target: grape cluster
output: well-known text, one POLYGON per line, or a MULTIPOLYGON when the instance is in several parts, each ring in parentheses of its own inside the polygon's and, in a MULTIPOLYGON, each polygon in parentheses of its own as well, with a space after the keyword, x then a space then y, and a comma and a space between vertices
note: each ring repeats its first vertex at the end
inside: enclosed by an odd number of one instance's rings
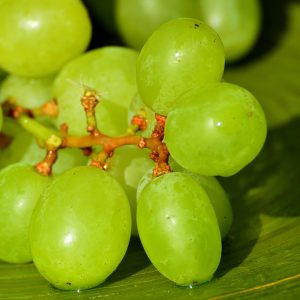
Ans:
POLYGON ((123 46, 107 46, 86 51, 91 37, 91 25, 85 6, 78 0, 0 0, 0 65, 8 74, 1 84, 0 99, 4 117, 1 135, 0 172, 0 260, 12 263, 23 263, 33 261, 39 272, 55 287, 68 290, 80 290, 94 287, 103 282, 117 267, 125 255, 131 236, 138 236, 150 260, 160 273, 178 285, 189 286, 211 280, 220 262, 223 240, 229 232, 232 221, 232 209, 225 191, 214 176, 231 176, 251 162, 261 150, 266 137, 266 123, 263 111, 255 97, 247 90, 234 84, 222 81, 225 62, 224 46, 218 34, 207 24, 193 18, 177 18, 161 25, 148 39, 140 52, 123 46))

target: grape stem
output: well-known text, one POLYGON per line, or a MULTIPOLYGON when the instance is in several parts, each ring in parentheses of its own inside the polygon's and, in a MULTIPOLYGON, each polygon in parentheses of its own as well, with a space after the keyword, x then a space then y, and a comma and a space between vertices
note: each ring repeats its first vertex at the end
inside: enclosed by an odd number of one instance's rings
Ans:
POLYGON ((31 117, 35 117, 44 116, 53 118, 57 117, 59 112, 58 109, 58 105, 55 99, 52 99, 41 106, 36 108, 31 109, 25 108, 21 106, 16 104, 16 100, 12 98, 7 98, 2 104, 2 108, 4 112, 7 116, 10 116, 16 119, 22 115, 25 114, 31 117))
POLYGON ((150 138, 144 138, 137 134, 138 132, 146 129, 147 125, 147 121, 143 115, 136 115, 132 118, 130 127, 127 134, 119 137, 112 137, 104 134, 98 129, 95 114, 95 109, 100 100, 96 91, 90 90, 86 90, 81 99, 81 103, 84 109, 86 115, 87 125, 86 129, 89 135, 84 136, 73 136, 68 134, 68 128, 67 124, 62 124, 59 131, 55 131, 37 121, 34 117, 42 115, 52 117, 58 114, 58 107, 56 101, 52 100, 38 109, 32 110, 16 105, 13 101, 9 100, 5 101, 3 105, 5 114, 17 120, 20 125, 38 139, 40 145, 46 149, 46 154, 44 159, 36 165, 37 171, 43 175, 47 176, 51 174, 53 165, 57 159, 59 149, 69 148, 81 148, 85 155, 92 155, 92 146, 101 145, 102 149, 91 161, 90 165, 106 170, 108 165, 108 160, 113 154, 116 148, 126 145, 135 145, 140 149, 146 148, 150 149, 150 158, 156 163, 153 172, 153 176, 159 176, 171 171, 168 162, 169 152, 163 140, 166 117, 158 114, 155 115, 156 120, 156 124, 150 138))

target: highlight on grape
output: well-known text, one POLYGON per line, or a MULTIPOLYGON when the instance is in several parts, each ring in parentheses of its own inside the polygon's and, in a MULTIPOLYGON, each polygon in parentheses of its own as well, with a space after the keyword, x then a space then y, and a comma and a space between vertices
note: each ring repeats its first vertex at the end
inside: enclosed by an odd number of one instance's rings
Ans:
MULTIPOLYGON (((143 45, 141 51, 122 45, 106 45, 94 48, 90 46, 92 25, 85 4, 79 0, 1 0, 0 5, 0 65, 2 70, 0 92, 0 168, 0 260, 10 263, 34 263, 41 275, 55 287, 64 290, 82 290, 105 284, 106 279, 115 271, 125 255, 131 238, 139 238, 146 254, 156 269, 176 285, 189 286, 211 281, 220 263, 222 252, 222 242, 230 232, 233 216, 230 200, 215 176, 230 176, 236 174, 253 160, 263 147, 267 131, 265 116, 259 102, 251 92, 235 84, 222 81, 227 49, 218 33, 201 18, 177 16, 157 27, 143 45)), ((201 1, 205 17, 212 11, 216 12, 217 2, 224 4, 220 1, 201 1)), ((123 15, 124 1, 118 0, 118 23, 125 28, 123 15)), ((186 5, 187 1, 174 1, 178 10, 193 11, 186 5)), ((252 13, 258 15, 256 0, 248 2, 252 13)), ((244 50, 246 41, 232 56, 239 57, 244 50)), ((258 20, 250 38, 255 35, 259 24, 258 20)))

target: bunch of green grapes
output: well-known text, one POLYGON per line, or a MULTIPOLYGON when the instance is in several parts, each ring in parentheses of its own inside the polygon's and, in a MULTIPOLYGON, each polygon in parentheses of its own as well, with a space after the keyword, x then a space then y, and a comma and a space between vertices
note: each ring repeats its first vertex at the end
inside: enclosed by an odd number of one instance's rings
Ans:
MULTIPOLYGON (((188 286, 205 282, 212 279, 221 259, 222 243, 230 231, 233 216, 230 202, 225 191, 214 176, 229 176, 235 174, 253 160, 262 147, 266 136, 266 124, 263 111, 254 96, 244 88, 222 81, 226 52, 219 36, 209 25, 195 18, 177 18, 161 25, 144 44, 141 52, 122 46, 106 46, 87 50, 91 35, 91 23, 84 5, 80 0, 49 1, 27 0, 1 0, 0 5, 0 66, 8 73, 0 86, 0 101, 7 116, 7 98, 18 106, 32 111, 52 99, 56 99, 59 114, 53 123, 45 118, 11 120, 5 116, 1 135, 0 172, 0 260, 12 263, 33 262, 42 276, 57 288, 67 290, 80 290, 94 287, 102 283, 115 271, 125 255, 131 236, 138 236, 150 260, 160 273, 178 285, 188 286), (37 172, 33 165, 45 157, 46 151, 38 146, 46 146, 49 154, 58 150, 50 142, 52 135, 42 142, 38 130, 55 133, 65 141, 76 140, 79 144, 58 151, 58 158, 53 167, 53 174, 45 177, 37 172), (90 134, 86 132, 90 120, 79 101, 87 90, 92 91, 100 102, 93 111, 97 130, 90 134), (136 128, 130 122, 136 115, 144 121, 146 128, 136 128), (104 153, 100 168, 88 165, 88 161, 94 162, 104 153), (167 168, 160 173, 161 151, 165 154, 163 164, 167 168), (103 137, 103 144, 92 144, 98 137, 103 137), (82 150, 92 155, 90 159, 83 155, 82 150), (164 126, 158 121, 165 120, 164 126)), ((172 1, 175 18, 182 9, 188 14, 195 12, 187 1, 172 1)))
POLYGON ((173 172, 155 178, 149 172, 143 177, 138 188, 137 217, 138 232, 144 248, 150 260, 162 274, 179 285, 191 285, 209 281, 218 267, 221 255, 221 240, 227 236, 232 220, 232 210, 225 192, 213 176, 229 176, 236 173, 252 161, 261 149, 266 138, 266 123, 263 111, 255 97, 247 90, 237 85, 221 81, 223 73, 225 56, 223 44, 216 32, 210 27, 197 19, 187 18, 178 18, 163 24, 153 33, 143 46, 137 62, 137 80, 139 93, 145 104, 155 112, 166 116, 164 140, 172 159, 173 172))

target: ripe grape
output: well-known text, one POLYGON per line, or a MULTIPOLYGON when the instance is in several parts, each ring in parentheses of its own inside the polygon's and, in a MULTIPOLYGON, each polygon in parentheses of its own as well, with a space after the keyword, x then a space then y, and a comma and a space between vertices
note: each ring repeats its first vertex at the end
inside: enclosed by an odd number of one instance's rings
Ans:
POLYGON ((64 67, 57 77, 54 83, 54 95, 58 102, 60 111, 57 121, 58 125, 62 123, 68 123, 70 134, 84 134, 86 126, 86 118, 82 107, 80 101, 85 89, 91 89, 96 91, 99 95, 101 104, 96 107, 96 114, 99 129, 104 133, 110 135, 120 135, 125 133, 127 128, 127 118, 128 108, 133 98, 137 92, 136 81, 136 68, 137 52, 124 47, 110 46, 89 51, 79 56, 64 67))
POLYGON ((256 99, 250 92, 243 88, 233 84, 225 83, 217 83, 205 88, 196 88, 186 93, 180 98, 181 104, 168 115, 165 128, 165 141, 169 151, 172 156, 181 166, 192 171, 203 175, 214 176, 218 175, 225 176, 229 176, 235 174, 253 160, 262 148, 266 137, 266 121, 262 108, 256 99))
POLYGON ((224 48, 220 39, 216 32, 207 25, 197 19, 187 18, 175 19, 163 24, 152 34, 143 47, 139 56, 137 64, 137 82, 140 95, 142 99, 151 109, 160 114, 167 115, 180 101, 179 95, 196 86, 204 86, 209 83, 220 81, 223 75, 225 58, 224 53, 224 48))
MULTIPOLYGON (((192 177, 206 192, 213 207, 217 218, 220 231, 222 239, 225 239, 231 227, 233 218, 232 209, 230 202, 226 193, 221 185, 215 177, 210 176, 206 176, 195 173, 185 169, 179 165, 170 157, 169 161, 172 171, 181 172, 192 177)), ((152 169, 147 170, 139 181, 136 194, 137 194, 137 201, 139 201, 141 193, 146 186, 154 179, 152 169)))
POLYGON ((139 235, 143 246, 149 258, 155 267, 166 277, 179 285, 190 285, 202 283, 210 280, 217 268, 220 261, 221 253, 221 240, 219 228, 214 210, 204 189, 193 179, 189 176, 185 174, 177 172, 173 172, 157 177, 146 186, 141 193, 138 203, 137 210, 137 223, 139 235))
POLYGON ((244 1, 236 0, 197 0, 197 6, 198 18, 212 27, 220 36, 224 45, 226 60, 226 62, 230 62, 238 60, 247 54, 252 48, 259 34, 261 26, 261 15, 260 0, 242 0, 244 1))
POLYGON ((131 209, 132 221, 132 235, 138 235, 136 224, 136 192, 138 184, 140 180, 143 175, 149 168, 154 167, 154 163, 149 157, 150 150, 146 149, 140 149, 136 146, 128 145, 116 149, 110 162, 108 170, 109 174, 113 176, 122 186, 125 191, 129 201, 131 209))
POLYGON ((91 35, 91 24, 86 9, 80 0, 66 0, 62 1, 58 0, 4 0, 0 2, 0 65, 7 71, 17 75, 29 77, 41 77, 53 74, 60 70, 64 64, 84 51, 87 47, 89 43, 91 35))
POLYGON ((129 242, 131 229, 131 219, 129 203, 125 193, 119 183, 105 171, 92 167, 85 166, 73 168, 54 178, 51 185, 46 189, 36 207, 33 214, 30 229, 30 238, 33 260, 38 270, 51 284, 60 289, 73 290, 91 288, 101 283, 114 271, 121 261, 126 251, 129 242))
POLYGON ((11 164, 10 166, 0 171, 0 260, 12 263, 25 263, 31 261, 32 259, 29 240, 29 225, 33 210, 40 196, 44 189, 49 183, 50 179, 39 174, 35 171, 33 167, 26 164, 11 164))

